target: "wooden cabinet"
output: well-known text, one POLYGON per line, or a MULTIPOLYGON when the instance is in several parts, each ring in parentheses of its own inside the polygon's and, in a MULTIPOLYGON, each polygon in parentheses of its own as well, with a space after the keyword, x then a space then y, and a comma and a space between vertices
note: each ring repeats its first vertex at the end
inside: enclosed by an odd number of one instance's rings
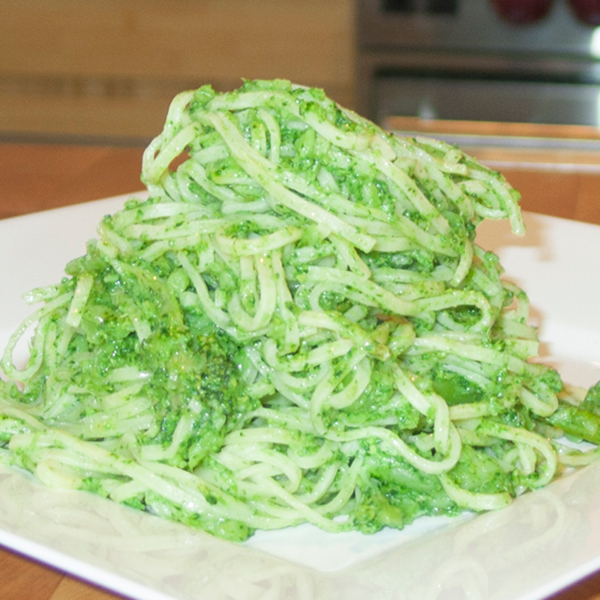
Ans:
POLYGON ((23 136, 87 136, 145 140, 160 131, 169 101, 179 91, 209 83, 219 90, 235 88, 243 78, 286 78, 302 84, 323 87, 329 95, 346 105, 353 105, 353 1, 349 0, 29 0, 0 0, 0 134, 23 136))

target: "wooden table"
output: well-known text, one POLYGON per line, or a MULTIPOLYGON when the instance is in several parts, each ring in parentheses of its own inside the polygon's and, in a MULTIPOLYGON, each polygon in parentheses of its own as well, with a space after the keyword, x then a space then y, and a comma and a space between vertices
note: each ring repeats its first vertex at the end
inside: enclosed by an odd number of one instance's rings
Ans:
MULTIPOLYGON (((0 144, 0 219, 141 190, 140 171, 142 148, 118 148, 78 146, 0 144)), ((522 192, 524 209, 557 216, 600 224, 600 159, 590 155, 576 157, 572 155, 531 151, 519 152, 487 148, 473 151, 503 170, 510 182, 522 192)), ((0 550, 0 600, 107 600, 118 596, 5 550, 0 550)), ((600 572, 553 597, 553 600, 600 600, 600 572)))

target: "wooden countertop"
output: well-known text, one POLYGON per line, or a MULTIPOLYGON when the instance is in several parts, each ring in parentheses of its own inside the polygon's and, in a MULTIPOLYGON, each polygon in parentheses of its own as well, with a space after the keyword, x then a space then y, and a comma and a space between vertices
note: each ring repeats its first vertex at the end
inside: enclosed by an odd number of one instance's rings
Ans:
MULTIPOLYGON (((0 219, 141 190, 140 175, 142 148, 128 148, 0 143, 0 219)), ((600 224, 600 157, 588 153, 585 158, 542 152, 533 149, 517 152, 504 149, 475 148, 473 152, 503 171, 511 183, 523 193, 522 207, 526 210, 600 224)), ((109 600, 118 596, 5 550, 0 550, 0 600, 109 600)), ((554 596, 552 600, 600 600, 600 572, 554 596)))

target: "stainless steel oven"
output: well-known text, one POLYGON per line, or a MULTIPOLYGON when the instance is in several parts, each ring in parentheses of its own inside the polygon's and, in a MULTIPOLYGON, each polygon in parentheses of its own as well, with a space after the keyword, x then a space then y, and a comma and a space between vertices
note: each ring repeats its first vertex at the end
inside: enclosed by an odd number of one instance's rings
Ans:
POLYGON ((389 115, 413 116, 429 119, 504 121, 558 124, 600 125, 600 29, 595 24, 600 13, 584 15, 576 9, 600 3, 586 0, 513 0, 512 9, 536 4, 543 9, 524 17, 517 12, 510 13, 511 3, 501 0, 357 0, 357 110, 382 124, 389 115))

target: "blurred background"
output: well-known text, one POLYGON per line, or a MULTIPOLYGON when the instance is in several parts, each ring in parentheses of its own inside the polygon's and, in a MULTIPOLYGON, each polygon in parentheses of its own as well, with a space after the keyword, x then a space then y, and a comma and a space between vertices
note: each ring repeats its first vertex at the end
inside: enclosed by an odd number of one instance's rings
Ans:
POLYGON ((357 87, 356 100, 361 111, 382 122, 391 115, 417 116, 423 119, 490 121, 549 124, 568 124, 597 127, 600 122, 600 28, 600 0, 358 0, 356 7, 357 87))
POLYGON ((353 104, 354 62, 353 0, 26 0, 0 0, 0 136, 14 140, 52 138, 133 143, 145 142, 161 130, 169 102, 177 92, 209 83, 218 91, 239 86, 242 78, 287 78, 296 82, 325 88, 332 97, 347 105, 353 104))
POLYGON ((13 140, 85 140, 143 144, 160 130, 169 101, 179 91, 209 83, 219 91, 238 86, 242 78, 286 78, 301 84, 322 87, 335 100, 393 128, 419 126, 418 122, 461 121, 566 124, 597 128, 600 122, 600 1, 594 0, 26 0, 0 0, 0 137, 13 140), (389 117, 405 117, 413 120, 388 122, 389 117))

